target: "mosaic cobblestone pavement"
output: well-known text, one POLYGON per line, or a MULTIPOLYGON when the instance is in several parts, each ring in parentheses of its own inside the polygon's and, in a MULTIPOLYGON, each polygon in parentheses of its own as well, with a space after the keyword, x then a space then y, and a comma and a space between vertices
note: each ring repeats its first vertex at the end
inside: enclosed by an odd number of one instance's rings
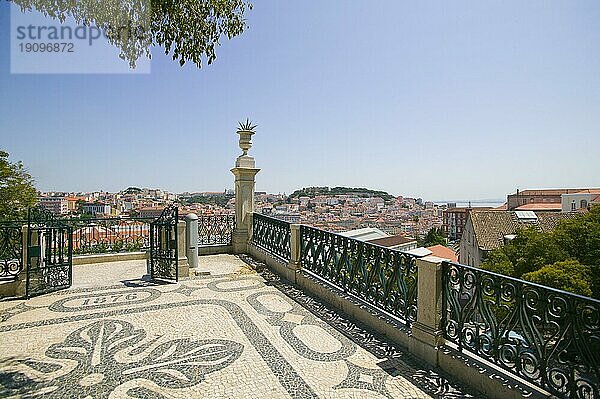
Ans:
MULTIPOLYGON (((174 284, 157 285, 144 280, 130 280, 112 285, 72 289, 23 301, 0 302, 0 397, 87 398, 395 398, 474 397, 470 392, 417 361, 401 350, 345 319, 313 298, 308 297, 268 272, 252 273, 246 272, 197 277, 174 284)), ((223 256, 224 263, 233 260, 223 256)))

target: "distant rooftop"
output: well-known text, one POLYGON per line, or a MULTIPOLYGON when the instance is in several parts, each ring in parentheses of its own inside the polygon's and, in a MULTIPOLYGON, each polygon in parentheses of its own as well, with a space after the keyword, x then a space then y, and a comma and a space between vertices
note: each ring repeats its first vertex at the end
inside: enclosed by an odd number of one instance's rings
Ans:
POLYGON ((561 203, 531 203, 522 205, 514 209, 517 211, 561 211, 562 207, 561 203))
POLYGON ((351 230, 339 233, 341 235, 347 237, 356 239, 362 241, 368 241, 383 238, 389 237, 389 235, 381 230, 376 228, 362 228, 360 229, 351 230))

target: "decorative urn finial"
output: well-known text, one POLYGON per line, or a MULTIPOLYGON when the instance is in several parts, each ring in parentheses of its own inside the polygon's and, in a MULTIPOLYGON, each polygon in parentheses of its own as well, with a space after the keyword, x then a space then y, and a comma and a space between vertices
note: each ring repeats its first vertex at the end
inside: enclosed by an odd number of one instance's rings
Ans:
POLYGON ((238 127, 237 132, 240 136, 239 141, 239 145, 243 152, 243 156, 247 155, 248 151, 252 146, 252 142, 251 137, 255 133, 254 129, 258 126, 251 123, 248 118, 245 122, 240 122, 238 127))

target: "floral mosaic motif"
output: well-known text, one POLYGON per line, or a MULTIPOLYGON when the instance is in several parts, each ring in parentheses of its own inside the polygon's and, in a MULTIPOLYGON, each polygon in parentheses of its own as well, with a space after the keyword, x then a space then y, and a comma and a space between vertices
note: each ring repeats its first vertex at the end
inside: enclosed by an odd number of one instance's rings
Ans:
MULTIPOLYGON (((158 343, 161 338, 147 339, 145 330, 134 328, 132 324, 119 320, 100 320, 78 329, 67 336, 63 342, 51 345, 46 351, 46 356, 59 362, 50 362, 27 359, 18 362, 27 369, 27 373, 13 370, 0 373, 0 396, 32 394, 44 392, 44 398, 84 397, 97 398, 108 398, 111 392, 120 385, 135 379, 147 379, 160 388, 178 389, 196 385, 204 380, 206 375, 229 366, 240 356, 243 350, 243 344, 227 340, 206 340, 176 339, 158 343), (69 366, 63 366, 61 360, 75 361, 77 365, 73 368, 69 366), (128 358, 133 361, 127 362, 120 361, 128 358)), ((160 392, 152 392, 155 397, 160 397, 160 392)))
POLYGON ((387 398, 392 399, 393 397, 387 389, 385 385, 388 375, 383 371, 379 369, 369 369, 354 364, 346 360, 345 362, 348 369, 348 373, 345 379, 339 384, 332 388, 337 389, 343 389, 347 388, 352 389, 362 389, 375 392, 387 398))

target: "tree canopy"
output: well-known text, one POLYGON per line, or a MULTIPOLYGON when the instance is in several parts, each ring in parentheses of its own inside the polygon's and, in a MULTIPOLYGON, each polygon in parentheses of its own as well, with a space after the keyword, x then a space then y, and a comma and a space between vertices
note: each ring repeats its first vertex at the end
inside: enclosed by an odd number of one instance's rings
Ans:
POLYGON ((418 245, 425 247, 437 245, 441 245, 446 246, 446 236, 443 227, 438 228, 432 227, 427 233, 423 239, 418 239, 418 245))
POLYGON ((507 244, 490 252, 481 266, 484 269, 568 291, 600 299, 600 205, 595 205, 588 211, 572 219, 566 219, 561 221, 553 231, 541 232, 534 228, 522 229, 517 232, 516 238, 507 244))
POLYGON ((4 151, 0 150, 0 220, 4 220, 25 219, 27 212, 27 208, 33 206, 37 201, 37 192, 35 188, 33 179, 23 166, 21 162, 10 162, 8 153, 4 151))
POLYGON ((52 0, 9 0, 20 6, 22 11, 36 10, 63 23, 68 17, 72 18, 79 24, 99 27, 110 43, 120 48, 120 58, 127 60, 133 69, 139 56, 151 57, 150 47, 155 46, 163 47, 166 54, 170 55, 182 65, 189 61, 201 68, 203 59, 210 65, 216 58, 216 49, 222 37, 230 39, 241 34, 247 27, 245 16, 247 11, 253 8, 249 0, 82 0, 74 1, 52 0))

